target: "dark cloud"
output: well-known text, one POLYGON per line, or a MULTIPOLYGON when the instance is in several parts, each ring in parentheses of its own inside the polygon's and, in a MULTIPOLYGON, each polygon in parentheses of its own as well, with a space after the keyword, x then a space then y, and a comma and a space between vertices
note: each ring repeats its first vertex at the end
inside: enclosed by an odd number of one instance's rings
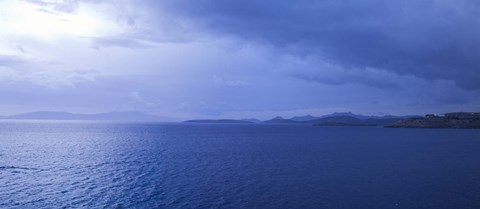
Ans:
POLYGON ((252 0, 238 1, 224 1, 202 0, 193 1, 180 0, 176 1, 157 1, 154 6, 180 18, 185 18, 212 33, 222 35, 226 34, 287 49, 294 45, 304 53, 313 54, 343 67, 359 69, 374 68, 383 69, 399 75, 411 75, 430 80, 452 80, 460 87, 468 89, 480 89, 480 9, 480 2, 473 0, 419 0, 415 1, 355 0, 324 0, 282 1, 274 0, 256 1, 252 0))
POLYGON ((355 73, 348 73, 344 75, 325 75, 327 76, 309 75, 301 72, 297 73, 291 74, 292 77, 312 82, 317 82, 329 85, 333 85, 356 84, 361 84, 377 88, 384 89, 393 89, 399 87, 399 83, 386 78, 382 76, 378 76, 374 74, 370 73, 363 73, 359 72, 355 73))
POLYGON ((23 46, 19 45, 17 45, 17 47, 18 51, 22 53, 22 54, 26 54, 27 52, 24 48, 23 46))

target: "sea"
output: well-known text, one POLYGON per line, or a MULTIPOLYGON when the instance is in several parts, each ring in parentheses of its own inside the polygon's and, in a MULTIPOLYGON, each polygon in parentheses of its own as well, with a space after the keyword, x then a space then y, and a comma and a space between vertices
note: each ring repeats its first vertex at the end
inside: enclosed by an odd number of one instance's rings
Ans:
POLYGON ((370 209, 404 208, 409 209, 476 209, 480 208, 480 130, 442 129, 393 129, 378 127, 328 127, 305 125, 147 123, 121 123, 77 121, 0 121, 0 208, 205 208, 302 208, 335 209, 339 208, 370 209))

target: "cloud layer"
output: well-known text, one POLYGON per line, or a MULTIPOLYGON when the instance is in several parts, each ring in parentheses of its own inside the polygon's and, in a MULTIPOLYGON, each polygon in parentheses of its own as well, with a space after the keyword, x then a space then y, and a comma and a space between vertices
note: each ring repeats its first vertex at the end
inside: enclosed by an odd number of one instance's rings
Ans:
POLYGON ((308 1, 221 1, 203 0, 202 1, 183 1, 161 1, 156 4, 159 9, 181 17, 200 26, 205 30, 220 36, 229 35, 242 38, 262 44, 270 44, 298 55, 313 55, 329 61, 346 68, 366 69, 377 68, 401 75, 411 75, 430 80, 452 80, 461 88, 480 89, 480 62, 478 58, 480 54, 480 2, 471 0, 450 1, 446 0, 394 1, 371 0, 359 1, 336 1, 330 0, 308 1))
POLYGON ((201 0, 194 1, 72 0, 48 1, 44 0, 6 1, 0 2, 0 81, 1 106, 7 112, 22 112, 38 110, 59 110, 88 113, 117 110, 136 110, 161 115, 185 118, 228 117, 269 117, 277 115, 322 114, 338 111, 351 111, 367 114, 422 114, 427 112, 474 111, 480 107, 480 3, 473 0, 426 0, 410 1, 356 0, 260 1, 223 1, 201 0))

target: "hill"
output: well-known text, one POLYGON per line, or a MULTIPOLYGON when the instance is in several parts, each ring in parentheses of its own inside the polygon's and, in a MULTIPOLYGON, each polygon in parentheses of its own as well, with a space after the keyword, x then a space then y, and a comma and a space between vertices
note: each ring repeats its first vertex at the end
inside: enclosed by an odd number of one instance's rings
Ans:
POLYGON ((281 117, 280 118, 279 116, 269 120, 263 121, 263 123, 274 124, 283 124, 288 123, 293 124, 297 123, 301 123, 304 121, 297 121, 290 119, 285 119, 281 117))
POLYGON ((231 123, 242 124, 250 124, 254 123, 254 122, 243 120, 226 119, 222 119, 216 120, 207 119, 205 120, 188 120, 183 122, 188 123, 228 123, 233 124, 231 123))
POLYGON ((272 119, 263 122, 263 123, 276 124, 310 124, 322 126, 382 126, 386 125, 391 124, 397 121, 405 118, 406 117, 388 116, 380 116, 382 117, 374 116, 368 116, 358 115, 350 113, 336 113, 320 117, 308 116, 310 115, 299 117, 294 117, 290 119, 285 119, 281 117, 276 117, 272 119))
POLYGON ((455 113, 447 113, 443 115, 437 115, 429 114, 424 117, 420 117, 403 120, 398 121, 390 125, 385 126, 391 128, 459 128, 480 129, 480 112, 457 112, 455 113))
POLYGON ((94 114, 78 114, 66 112, 38 111, 40 112, 32 112, 15 115, 9 116, 4 116, 0 119, 6 119, 29 120, 99 120, 122 121, 161 121, 161 118, 156 116, 151 115, 139 112, 113 112, 94 114))
POLYGON ((382 119, 372 118, 362 119, 349 116, 332 116, 334 117, 329 117, 317 119, 312 121, 307 121, 308 123, 320 126, 382 126, 393 123, 396 121, 401 120, 400 118, 382 119))

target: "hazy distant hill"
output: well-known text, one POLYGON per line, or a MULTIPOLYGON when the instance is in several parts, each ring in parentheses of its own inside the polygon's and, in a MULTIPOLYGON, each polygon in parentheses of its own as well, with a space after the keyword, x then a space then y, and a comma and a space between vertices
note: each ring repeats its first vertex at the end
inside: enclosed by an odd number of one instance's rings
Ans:
MULTIPOLYGON (((232 119, 206 120, 189 120, 184 122, 195 123, 256 123, 279 124, 308 124, 337 126, 346 125, 351 125, 355 126, 360 125, 387 125, 402 119, 410 118, 414 116, 371 116, 359 115, 348 112, 342 113, 335 113, 318 117, 310 115, 291 117, 293 118, 288 119, 281 117, 276 117, 270 120, 262 121, 253 118, 240 120, 232 119)), ((139 112, 113 112, 94 114, 79 114, 64 112, 40 111, 8 116, 2 116, 0 119, 36 120, 94 120, 117 121, 164 121, 160 117, 139 112)))
POLYGON ((302 123, 299 121, 295 121, 291 119, 285 119, 281 117, 275 117, 275 118, 268 120, 262 122, 265 123, 278 124, 283 123, 302 123))
POLYGON ((390 124, 403 119, 401 118, 389 118, 383 119, 373 118, 361 119, 349 116, 334 116, 332 117, 328 117, 315 120, 311 121, 308 121, 308 123, 316 125, 325 126, 382 126, 390 124))
POLYGON ((366 115, 355 114, 351 112, 336 112, 334 113, 325 115, 318 117, 320 118, 337 117, 344 116, 348 117, 352 117, 360 119, 366 119, 371 118, 376 116, 364 116, 366 115))
POLYGON ((33 112, 21 114, 10 116, 4 116, 0 119, 12 119, 35 120, 101 120, 124 121, 161 121, 161 118, 156 116, 151 115, 139 112, 113 112, 94 114, 77 114, 65 112, 59 112, 42 111, 38 112, 33 112))
POLYGON ((396 119, 400 118, 404 119, 414 117, 419 117, 417 116, 395 116, 391 115, 377 116, 369 116, 365 115, 355 114, 351 112, 336 112, 334 113, 321 116, 314 116, 310 115, 300 116, 296 116, 289 119, 291 120, 301 122, 313 121, 319 119, 324 118, 339 117, 343 117, 343 116, 347 117, 351 117, 359 119, 396 119))
POLYGON ((224 119, 215 120, 211 120, 207 119, 208 120, 188 120, 183 122, 190 123, 236 123, 245 124, 249 124, 253 123, 253 122, 242 120, 224 119))
POLYGON ((52 119, 65 120, 70 119, 74 117, 79 118, 86 117, 78 114, 74 114, 65 112, 54 112, 42 111, 40 112, 34 112, 26 113, 10 116, 6 116, 3 118, 12 119, 52 119))
POLYGON ((242 121, 246 121, 254 123, 259 123, 263 122, 259 120, 254 118, 248 118, 246 119, 241 119, 242 121))
POLYGON ((330 114, 321 116, 320 118, 334 117, 341 116, 347 116, 356 118, 361 119, 393 119, 404 118, 419 117, 414 115, 400 116, 389 115, 377 116, 372 116, 357 114, 355 114, 351 112, 342 112, 338 113, 337 112, 330 114))
POLYGON ((297 116, 290 118, 290 120, 302 122, 303 121, 307 121, 314 120, 319 118, 321 117, 317 117, 310 115, 307 115, 303 116, 297 116))
POLYGON ((265 123, 286 124, 309 124, 331 126, 372 126, 387 125, 395 122, 399 120, 406 118, 410 116, 403 116, 399 117, 395 116, 368 116, 358 115, 351 113, 336 113, 332 114, 319 117, 310 116, 310 115, 298 117, 294 117, 290 119, 285 119, 281 117, 277 117, 263 122, 265 123))

